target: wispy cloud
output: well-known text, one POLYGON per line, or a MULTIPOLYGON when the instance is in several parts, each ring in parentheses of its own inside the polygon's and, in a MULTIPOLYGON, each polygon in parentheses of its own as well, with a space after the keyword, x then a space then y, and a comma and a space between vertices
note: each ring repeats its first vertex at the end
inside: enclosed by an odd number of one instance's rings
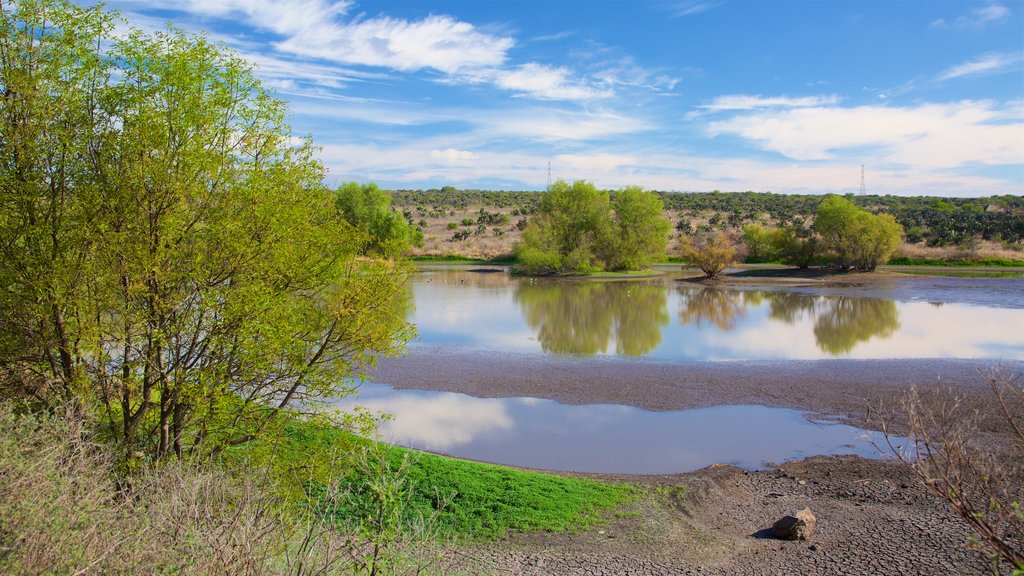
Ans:
POLYGON ((931 22, 929 26, 933 28, 956 28, 960 29, 975 28, 983 28, 990 25, 1005 23, 1009 18, 1012 12, 1006 7, 997 3, 990 3, 974 9, 967 14, 958 17, 951 22, 942 19, 938 19, 931 22))
POLYGON ((821 95, 801 97, 788 97, 784 96, 766 97, 759 95, 741 95, 724 95, 716 98, 711 102, 698 107, 704 110, 718 111, 751 110, 773 108, 798 108, 835 105, 839 102, 839 97, 835 95, 821 95))
POLYGON ((594 85, 574 76, 571 70, 564 67, 553 67, 535 63, 528 63, 511 68, 477 70, 456 77, 455 81, 489 82, 500 88, 539 99, 552 100, 585 101, 612 96, 613 92, 606 87, 594 85))
POLYGON ((758 111, 710 123, 708 127, 710 135, 731 134, 744 138, 763 148, 796 160, 807 161, 832 160, 841 152, 856 150, 888 164, 921 169, 948 169, 970 165, 1018 165, 1024 154, 1024 141, 1020 137, 1024 127, 1024 120, 1010 118, 1004 108, 990 101, 963 101, 949 104, 925 104, 914 107, 864 106, 849 108, 840 107, 758 111))
POLYGON ((943 81, 961 77, 1004 72, 1019 68, 1024 64, 1024 53, 996 53, 984 55, 978 58, 950 68, 937 75, 938 80, 943 81))
POLYGON ((679 18, 703 13, 714 9, 724 4, 724 0, 678 0, 668 4, 669 11, 673 17, 679 18))
POLYGON ((475 121, 479 123, 482 130, 496 136, 512 136, 533 141, 591 141, 607 139, 627 134, 634 134, 649 130, 653 127, 645 120, 620 114, 610 111, 571 111, 531 107, 527 109, 517 110, 500 110, 479 116, 475 121))

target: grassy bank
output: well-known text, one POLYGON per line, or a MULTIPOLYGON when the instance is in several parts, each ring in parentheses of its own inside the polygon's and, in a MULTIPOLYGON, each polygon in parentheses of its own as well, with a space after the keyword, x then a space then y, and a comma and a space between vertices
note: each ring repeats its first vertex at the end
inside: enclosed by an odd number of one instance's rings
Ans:
POLYGON ((889 259, 887 265, 891 266, 916 266, 939 267, 982 267, 1005 268, 1024 268, 1024 259, 988 258, 944 260, 945 259, 916 258, 904 256, 900 256, 889 259))
POLYGON ((417 574, 452 573, 437 559, 444 542, 490 540, 515 530, 580 531, 600 520, 602 511, 637 498, 639 488, 452 459, 373 443, 335 427, 292 420, 275 443, 254 443, 217 458, 171 460, 154 463, 138 461, 127 470, 116 446, 103 442, 95 427, 79 417, 56 414, 21 414, 0 402, 0 563, 1 574, 142 573, 206 574, 417 574))
MULTIPOLYGON (((536 472, 458 459, 391 446, 377 445, 340 429, 305 423, 296 423, 289 427, 286 448, 290 467, 304 467, 302 459, 330 453, 353 453, 366 448, 371 459, 385 458, 389 461, 381 468, 380 462, 371 462, 371 469, 400 470, 404 461, 403 484, 407 489, 406 514, 413 518, 434 517, 435 527, 444 538, 480 540, 501 537, 509 531, 576 531, 585 529, 599 520, 600 512, 629 501, 636 492, 630 485, 612 484, 574 477, 536 472)), ((370 481, 365 472, 354 467, 345 473, 343 480, 353 492, 360 493, 364 483, 370 481)), ((315 486, 313 491, 321 490, 324 486, 315 486)))

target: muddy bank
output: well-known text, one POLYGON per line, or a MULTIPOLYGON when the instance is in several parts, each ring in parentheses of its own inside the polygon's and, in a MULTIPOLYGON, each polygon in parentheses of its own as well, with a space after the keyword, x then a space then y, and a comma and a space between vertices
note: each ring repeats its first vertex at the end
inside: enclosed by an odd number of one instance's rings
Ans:
POLYGON ((514 535, 491 546, 468 547, 460 551, 474 572, 515 575, 716 575, 838 574, 861 575, 951 575, 988 573, 984 559, 967 545, 969 535, 964 524, 939 500, 925 491, 903 466, 851 457, 818 457, 760 472, 747 472, 727 466, 715 466, 692 474, 638 479, 646 488, 646 496, 610 516, 607 524, 580 534, 534 533, 514 535), (809 541, 782 541, 771 538, 767 530, 778 517, 809 506, 817 518, 817 528, 809 541))
MULTIPOLYGON (((912 385, 923 391, 951 388, 970 399, 984 403, 991 393, 987 382, 977 372, 998 364, 990 361, 958 360, 809 360, 667 363, 616 358, 584 358, 451 350, 447 347, 417 346, 409 356, 387 360, 368 374, 375 380, 398 388, 457 392, 477 397, 531 397, 548 399, 570 404, 624 404, 651 410, 674 410, 730 404, 751 404, 798 409, 826 416, 836 416, 862 426, 869 410, 884 404, 891 407, 912 385)), ((1001 362, 1009 370, 1024 371, 1024 362, 1001 362)))

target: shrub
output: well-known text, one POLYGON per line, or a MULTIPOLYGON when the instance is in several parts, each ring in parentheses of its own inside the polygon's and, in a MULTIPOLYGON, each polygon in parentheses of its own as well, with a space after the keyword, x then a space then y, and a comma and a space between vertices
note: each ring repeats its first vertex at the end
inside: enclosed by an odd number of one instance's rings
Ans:
POLYGON ((736 247, 733 241, 724 233, 719 232, 711 235, 683 239, 681 243, 680 250, 682 257, 690 264, 697 267, 703 271, 707 278, 713 278, 733 263, 736 252, 736 247))

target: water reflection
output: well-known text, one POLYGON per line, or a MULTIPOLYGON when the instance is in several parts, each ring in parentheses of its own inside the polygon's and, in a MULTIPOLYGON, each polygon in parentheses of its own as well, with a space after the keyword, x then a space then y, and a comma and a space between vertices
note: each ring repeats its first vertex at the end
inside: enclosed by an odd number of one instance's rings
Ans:
POLYGON ((518 303, 529 326, 535 331, 543 351, 559 354, 588 355, 606 352, 610 343, 614 341, 616 354, 628 356, 641 356, 656 348, 661 341, 662 329, 670 320, 667 305, 667 291, 661 286, 631 283, 601 282, 587 282, 565 283, 535 281, 519 284, 515 290, 514 299, 518 303))
POLYGON ((947 279, 913 284, 826 285, 758 288, 719 288, 679 281, 670 276, 644 281, 606 282, 513 278, 503 271, 473 272, 462 269, 442 269, 419 274, 412 285, 416 307, 410 320, 417 325, 420 336, 412 349, 421 344, 468 348, 497 353, 642 356, 664 361, 846 358, 979 358, 1024 359, 1024 309, 952 302, 936 307, 936 297, 952 293, 958 298, 974 298, 979 291, 988 299, 1017 303, 1024 280, 974 286, 946 286, 947 279), (902 296, 901 301, 886 297, 891 293, 902 296))
POLYGON ((565 405, 533 398, 477 398, 449 392, 400 391, 380 384, 362 384, 359 399, 348 399, 336 406, 349 410, 356 404, 395 416, 379 428, 383 439, 401 445, 449 454, 458 457, 547 470, 616 473, 667 473, 691 471, 716 463, 727 463, 749 469, 819 454, 858 454, 877 457, 878 452, 871 444, 871 433, 831 421, 810 421, 799 411, 758 406, 725 406, 668 412, 652 412, 622 405, 565 405))
POLYGON ((868 298, 835 297, 828 299, 826 309, 815 321, 814 332, 815 338, 820 349, 832 355, 842 355, 852 351, 857 344, 868 341, 874 338, 883 339, 891 337, 900 327, 898 312, 894 302, 887 300, 868 298))
POLYGON ((737 319, 745 313, 744 293, 738 291, 707 287, 680 289, 680 295, 682 299, 679 315, 680 322, 683 326, 693 324, 699 327, 705 324, 713 325, 720 330, 727 331, 735 328, 737 319))

